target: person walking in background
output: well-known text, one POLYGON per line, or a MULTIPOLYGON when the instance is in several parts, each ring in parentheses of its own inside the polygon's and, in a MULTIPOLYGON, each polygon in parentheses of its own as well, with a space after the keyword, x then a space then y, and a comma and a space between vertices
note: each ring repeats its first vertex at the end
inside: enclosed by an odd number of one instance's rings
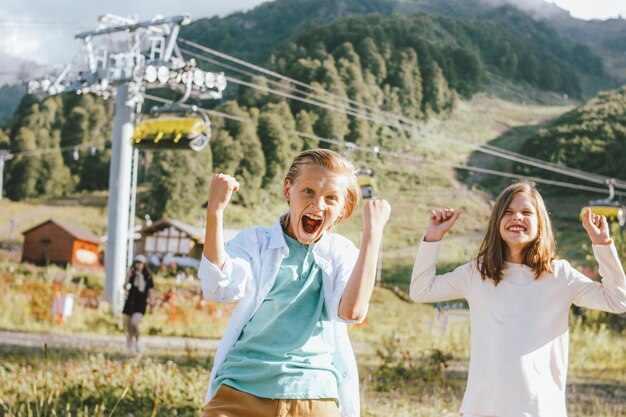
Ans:
POLYGON ((411 277, 410 296, 415 302, 433 302, 466 298, 470 308, 471 332, 471 352, 467 385, 460 411, 464 417, 566 417, 565 394, 569 336, 569 313, 571 304, 616 313, 626 312, 626 278, 605 218, 586 211, 582 219, 582 225, 591 240, 594 254, 599 264, 602 282, 593 281, 574 268, 566 260, 556 260, 556 246, 548 212, 541 196, 531 183, 521 182, 508 187, 497 197, 485 237, 475 260, 443 275, 437 276, 435 267, 439 254, 441 239, 459 218, 460 212, 453 209, 432 211, 427 230, 419 247, 411 277))
POLYGON ((203 417, 287 416, 302 417, 359 416, 359 382, 355 358, 348 337, 346 323, 362 322, 365 318, 375 281, 377 256, 384 227, 392 210, 385 200, 367 201, 363 207, 364 229, 359 250, 347 239, 331 231, 337 223, 350 217, 360 200, 360 191, 353 164, 331 150, 317 149, 302 152, 294 160, 283 183, 283 194, 289 209, 271 228, 257 226, 243 231, 225 245, 223 239, 223 212, 240 183, 230 176, 219 173, 213 177, 209 193, 204 253, 198 273, 205 298, 218 302, 238 301, 214 360, 203 417))
POLYGON ((126 354, 133 355, 133 347, 136 354, 140 354, 144 351, 139 341, 140 331, 140 323, 149 305, 151 314, 154 307, 154 282, 150 271, 147 265, 147 258, 143 255, 136 255, 126 279, 125 286, 128 290, 128 294, 126 300, 123 310, 123 314, 126 315, 127 347, 126 354))

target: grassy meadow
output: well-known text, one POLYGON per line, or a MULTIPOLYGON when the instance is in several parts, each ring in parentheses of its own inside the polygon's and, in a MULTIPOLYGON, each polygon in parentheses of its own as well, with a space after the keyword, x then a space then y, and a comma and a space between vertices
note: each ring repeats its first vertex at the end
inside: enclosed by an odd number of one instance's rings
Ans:
MULTIPOLYGON (((0 377, 3 383, 0 387, 0 408, 6 416, 107 416, 112 415, 135 416, 197 416, 203 401, 213 355, 194 350, 149 352, 141 358, 129 358, 116 351, 0 347, 0 377)), ((455 416, 460 404, 465 383, 469 353, 469 321, 465 310, 451 310, 447 315, 438 316, 432 307, 412 304, 388 289, 376 289, 367 322, 362 326, 353 326, 350 330, 360 369, 364 416, 455 416)), ((622 416, 625 410, 626 394, 624 390, 626 362, 626 341, 622 332, 611 329, 590 316, 585 323, 577 318, 572 320, 568 406, 571 417, 593 416, 610 417, 622 416)))

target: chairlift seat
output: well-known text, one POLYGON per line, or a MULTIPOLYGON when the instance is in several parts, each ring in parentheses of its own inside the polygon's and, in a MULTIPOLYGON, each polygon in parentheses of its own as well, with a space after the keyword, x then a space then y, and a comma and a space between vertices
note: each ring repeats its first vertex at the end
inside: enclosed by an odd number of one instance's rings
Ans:
POLYGON ((626 223, 626 209, 621 203, 614 201, 606 202, 603 204, 590 205, 582 208, 580 214, 581 220, 586 209, 590 208, 592 212, 597 215, 602 215, 606 217, 609 222, 618 222, 619 225, 622 226, 626 223))
POLYGON ((140 122, 135 126, 133 136, 133 145, 140 149, 186 149, 190 148, 195 151, 199 151, 205 148, 209 142, 210 132, 210 125, 204 120, 197 117, 159 117, 145 120, 140 122))
POLYGON ((357 172, 357 177, 359 185, 361 189, 362 198, 369 199, 377 197, 379 193, 376 177, 371 169, 362 169, 357 172))

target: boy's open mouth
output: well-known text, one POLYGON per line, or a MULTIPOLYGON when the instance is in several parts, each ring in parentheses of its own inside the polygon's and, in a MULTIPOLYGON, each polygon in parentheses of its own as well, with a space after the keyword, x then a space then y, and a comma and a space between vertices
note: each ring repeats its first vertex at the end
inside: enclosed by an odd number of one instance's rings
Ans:
POLYGON ((322 217, 310 214, 302 214, 302 226, 304 230, 307 234, 312 234, 316 232, 321 225, 323 221, 322 217))

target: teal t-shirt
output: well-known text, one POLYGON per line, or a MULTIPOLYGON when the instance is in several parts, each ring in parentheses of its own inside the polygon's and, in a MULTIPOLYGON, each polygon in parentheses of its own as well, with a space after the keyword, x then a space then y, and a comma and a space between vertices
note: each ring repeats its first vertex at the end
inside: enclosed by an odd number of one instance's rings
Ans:
POLYGON ((329 320, 324 307, 322 271, 314 262, 313 245, 305 245, 284 234, 290 254, 283 259, 275 283, 255 314, 243 329, 240 336, 216 374, 213 386, 216 390, 222 383, 261 398, 292 399, 307 399, 338 398, 337 382, 340 378, 332 363, 333 339, 329 320))

